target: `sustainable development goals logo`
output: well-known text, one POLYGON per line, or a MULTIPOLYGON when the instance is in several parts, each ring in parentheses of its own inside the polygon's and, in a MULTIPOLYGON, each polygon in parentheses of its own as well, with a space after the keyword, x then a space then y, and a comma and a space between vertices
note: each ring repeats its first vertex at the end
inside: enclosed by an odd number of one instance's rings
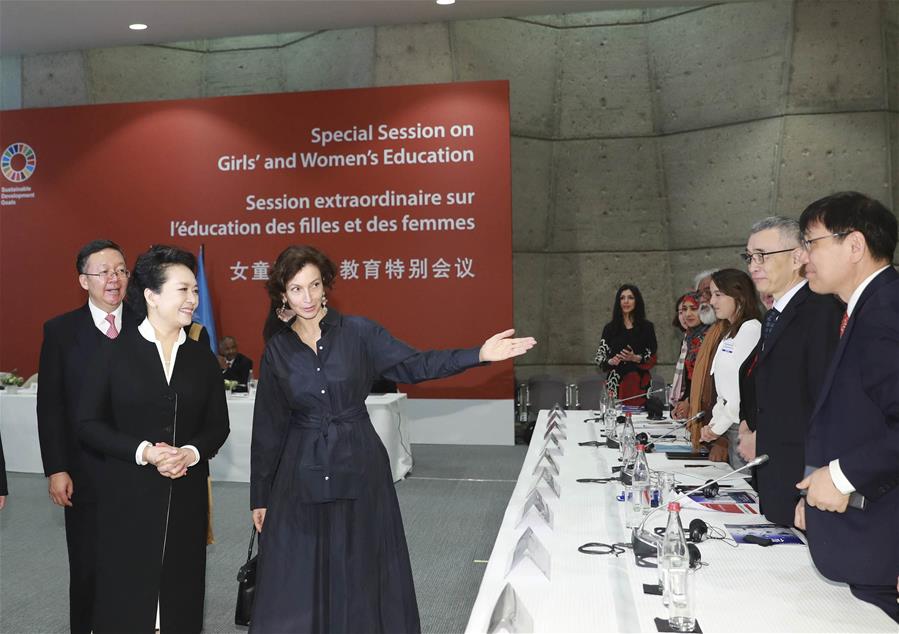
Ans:
POLYGON ((21 183, 29 179, 35 171, 37 160, 36 153, 28 144, 19 142, 10 144, 3 152, 2 156, 0 156, 0 170, 8 181, 15 183, 21 183))

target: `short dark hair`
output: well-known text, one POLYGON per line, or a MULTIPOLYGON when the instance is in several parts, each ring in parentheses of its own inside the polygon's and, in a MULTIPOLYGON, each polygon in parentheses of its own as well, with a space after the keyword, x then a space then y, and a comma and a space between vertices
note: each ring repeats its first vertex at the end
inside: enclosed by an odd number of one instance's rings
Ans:
POLYGON ((98 239, 90 242, 83 246, 79 251, 76 258, 76 269, 79 274, 85 273, 85 266, 88 259, 92 254, 108 249, 112 249, 117 251, 124 256, 124 252, 118 244, 110 240, 104 239, 98 239))
POLYGON ((712 280, 718 290, 735 300, 736 310, 729 329, 724 337, 731 337, 735 336, 744 322, 752 319, 761 320, 762 315, 758 293, 750 276, 741 270, 729 268, 716 271, 712 276, 712 280))
POLYGON ((274 306, 281 305, 287 284, 302 268, 308 264, 315 265, 320 271, 323 283, 326 288, 331 289, 336 275, 336 266, 326 255, 314 247, 306 245, 295 245, 287 248, 279 254, 266 283, 266 288, 274 306))
POLYGON ((899 233, 896 216, 880 202, 858 192, 850 191, 843 191, 824 197, 810 204, 802 213, 799 220, 801 230, 804 234, 810 224, 821 223, 830 233, 838 233, 856 231, 861 232, 873 258, 877 261, 892 261, 896 250, 899 233))
POLYGON ((143 291, 147 289, 158 293, 165 282, 167 269, 174 265, 182 265, 196 272, 196 258, 192 253, 173 246, 161 245, 152 245, 148 250, 138 256, 132 269, 130 282, 127 291, 128 304, 140 319, 147 316, 147 307, 143 291))

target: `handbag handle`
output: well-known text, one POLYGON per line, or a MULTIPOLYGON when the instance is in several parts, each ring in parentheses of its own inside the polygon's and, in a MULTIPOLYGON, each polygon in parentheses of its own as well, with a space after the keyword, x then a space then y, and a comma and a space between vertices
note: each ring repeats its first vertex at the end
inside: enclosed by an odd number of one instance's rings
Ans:
POLYGON ((249 543, 247 559, 248 564, 252 558, 252 555, 254 544, 257 538, 257 532, 254 524, 252 528, 251 538, 249 543))

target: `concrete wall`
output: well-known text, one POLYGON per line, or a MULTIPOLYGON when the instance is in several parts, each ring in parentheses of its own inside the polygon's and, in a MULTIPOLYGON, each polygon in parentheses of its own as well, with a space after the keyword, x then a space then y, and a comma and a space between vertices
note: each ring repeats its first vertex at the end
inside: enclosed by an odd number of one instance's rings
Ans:
POLYGON ((647 9, 245 37, 8 58, 0 61, 2 108, 54 106, 463 80, 508 79, 511 83, 515 327, 540 339, 540 345, 516 366, 521 378, 550 371, 571 378, 595 373, 591 361, 600 329, 610 315, 616 287, 626 281, 640 285, 660 339, 660 372, 670 375, 679 343, 670 325, 673 301, 700 269, 740 265, 738 253, 754 220, 776 212, 796 216, 809 201, 838 189, 858 189, 899 209, 899 0, 775 0, 678 9, 647 9))

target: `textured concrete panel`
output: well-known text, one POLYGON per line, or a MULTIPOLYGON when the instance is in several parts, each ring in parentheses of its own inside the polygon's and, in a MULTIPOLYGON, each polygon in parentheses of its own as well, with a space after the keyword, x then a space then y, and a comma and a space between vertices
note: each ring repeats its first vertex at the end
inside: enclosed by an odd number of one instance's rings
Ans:
POLYGON ((553 15, 524 16, 511 18, 508 19, 543 25, 549 27, 563 28, 566 23, 566 16, 563 14, 557 14, 553 15))
POLYGON ((90 102, 90 96, 84 54, 80 52, 61 53, 24 56, 22 60, 22 104, 24 108, 59 106, 82 105, 90 102))
POLYGON ((538 345, 527 354, 527 363, 544 363, 548 352, 546 337, 550 327, 545 316, 545 290, 546 286, 545 271, 547 261, 546 256, 539 254, 513 254, 513 319, 514 327, 519 336, 534 336, 538 341, 538 345))
POLYGON ((660 21, 684 14, 694 12, 698 10, 704 10, 704 7, 689 6, 681 7, 648 8, 644 10, 644 22, 653 22, 660 21))
POLYGON ((553 141, 512 137, 511 143, 512 193, 512 223, 513 251, 538 251, 545 249, 551 207, 552 181, 553 141))
POLYGON ((280 53, 285 75, 285 90, 292 91, 365 87, 373 85, 374 73, 375 28, 365 28, 322 32, 281 49, 280 53))
POLYGON ((375 34, 375 59, 374 82, 377 86, 445 82, 451 82, 453 78, 449 25, 445 23, 437 24, 409 25, 378 27, 375 34))
POLYGON ((669 201, 670 247, 675 249, 742 244, 753 219, 769 215, 773 207, 773 184, 776 167, 777 149, 783 124, 781 118, 668 136, 662 139, 664 163, 669 201))
POLYGON ((560 137, 565 138, 579 138, 595 136, 635 136, 653 134, 653 117, 652 94, 648 72, 648 52, 645 27, 641 25, 564 29, 561 35, 561 96, 560 137))
MULTIPOLYGON (((786 118, 776 207, 779 213, 796 216, 812 201, 838 190, 856 190, 885 201, 889 199, 891 193, 890 152, 888 145, 888 115, 884 113, 839 114, 796 116, 786 118)), ((894 168, 892 178, 896 176, 894 168)))
POLYGON ((762 3, 731 3, 714 6, 651 23, 647 27, 652 67, 658 96, 656 122, 657 129, 667 132, 702 128, 780 114, 783 106, 784 75, 788 64, 786 58, 792 3, 774 1, 762 3))
POLYGON ((283 42, 278 35, 272 34, 265 35, 256 35, 232 37, 211 39, 207 40, 207 51, 212 52, 231 51, 264 48, 274 48, 279 46, 283 42))
POLYGON ((224 96, 280 92, 285 90, 285 83, 278 49, 259 49, 255 50, 231 51, 209 53, 205 55, 206 68, 205 73, 206 78, 205 87, 207 96, 224 96))
POLYGON ((618 139, 587 141, 557 141, 555 164, 556 180, 552 231, 550 245, 554 250, 573 250, 668 249, 665 209, 664 179, 659 162, 658 139, 618 139))
MULTIPOLYGON (((883 27, 884 34, 887 78, 886 92, 889 109, 895 112, 899 112, 899 0, 893 0, 885 6, 885 14, 886 18, 883 27)), ((899 171, 899 165, 896 170, 899 171)))
MULTIPOLYGON (((899 113, 892 113, 888 115, 890 120, 890 135, 892 156, 891 157, 892 187, 892 200, 883 201, 892 205, 892 211, 899 217, 899 113)), ((897 261, 899 261, 899 251, 897 251, 897 261)))
POLYGON ((11 55, 7 56, 0 56, 0 110, 5 110, 18 109, 22 107, 22 57, 17 55, 11 55))
POLYGON ((882 27, 880 7, 868 0, 798 0, 795 4, 792 67, 788 98, 788 112, 840 111, 882 108, 884 103, 884 65, 882 41, 882 27))
POLYGON ((639 287, 646 303, 647 317, 656 324, 660 356, 663 362, 674 362, 673 356, 675 352, 673 335, 666 324, 670 322, 670 274, 667 255, 663 252, 649 253, 631 251, 618 253, 556 254, 546 255, 546 320, 551 323, 545 341, 547 349, 546 362, 551 364, 580 363, 591 363, 604 325, 611 317, 617 288, 624 283, 633 283, 639 287))
POLYGON ((642 24, 644 17, 644 11, 640 9, 625 9, 621 10, 611 10, 579 13, 565 14, 564 19, 565 26, 570 27, 601 26, 608 26, 634 24, 642 24))
POLYGON ((213 40, 200 39, 198 40, 189 40, 173 42, 163 43, 160 45, 168 48, 174 48, 180 50, 204 53, 208 51, 208 42, 213 40))
POLYGON ((95 49, 86 52, 94 103, 126 102, 171 99, 198 98, 203 96, 203 84, 205 65, 205 53, 148 46, 95 49))
POLYGON ((511 126, 513 134, 554 137, 557 130, 556 86, 558 74, 557 46, 559 30, 513 20, 490 20, 455 22, 451 25, 457 80, 483 80, 506 79, 510 80, 511 102, 511 126))

